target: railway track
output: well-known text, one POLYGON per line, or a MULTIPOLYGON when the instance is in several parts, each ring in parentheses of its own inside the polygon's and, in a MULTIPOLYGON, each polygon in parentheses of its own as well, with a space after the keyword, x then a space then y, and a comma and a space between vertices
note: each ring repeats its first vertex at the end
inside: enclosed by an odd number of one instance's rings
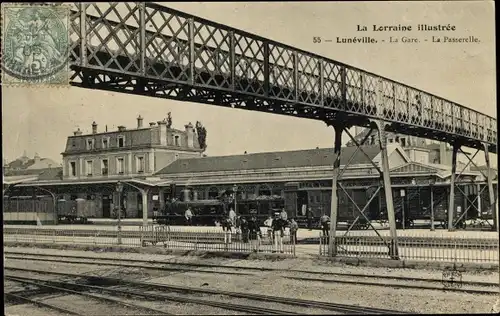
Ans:
POLYGON ((23 302, 43 308, 56 311, 67 315, 82 315, 78 313, 69 309, 57 306, 57 305, 45 303, 32 298, 25 297, 17 294, 9 293, 4 293, 4 296, 7 301, 23 302))
MULTIPOLYGON (((80 291, 71 290, 71 288, 76 288, 83 289, 87 291, 96 291, 100 293, 106 293, 113 296, 140 297, 140 298, 149 300, 154 299, 160 301, 168 300, 183 303, 196 304, 222 308, 226 310, 231 310, 243 312, 248 312, 258 314, 269 314, 276 315, 291 314, 288 312, 284 312, 280 310, 259 307, 247 306, 239 304, 223 303, 190 298, 175 297, 163 294, 157 294, 148 292, 129 290, 92 285, 86 285, 78 283, 49 280, 44 280, 36 278, 15 277, 7 276, 4 278, 10 280, 42 287, 49 287, 64 292, 88 296, 88 293, 80 291)), ((169 312, 153 309, 154 315, 171 315, 169 312)), ((107 297, 106 298, 92 294, 90 297, 98 297, 113 301, 121 301, 107 297)), ((143 307, 139 305, 135 305, 128 303, 123 303, 141 310, 143 307)))
POLYGON ((6 259, 39 261, 78 264, 101 265, 138 268, 174 272, 189 272, 219 274, 218 273, 241 275, 253 275, 257 272, 274 272, 284 274, 280 277, 304 281, 346 284, 354 284, 370 286, 379 286, 399 288, 446 291, 479 294, 498 294, 498 290, 488 289, 484 289, 498 287, 497 283, 482 282, 463 280, 458 284, 461 288, 453 287, 443 288, 443 279, 431 278, 420 278, 396 276, 388 276, 329 272, 311 271, 295 269, 281 270, 281 269, 257 267, 244 267, 229 265, 222 265, 191 263, 174 263, 163 261, 129 259, 113 258, 91 258, 82 256, 66 255, 60 255, 56 256, 48 254, 27 254, 19 252, 12 252, 8 251, 4 253, 6 259), (285 275, 290 273, 302 275, 300 277, 285 275), (236 272, 233 270, 246 271, 248 272, 236 272), (320 277, 306 277, 311 276, 322 276, 320 277), (336 277, 336 279, 329 279, 332 277, 336 277), (405 282, 414 284, 403 284, 405 282), (478 287, 483 289, 478 289, 473 287, 478 287))
MULTIPOLYGON (((119 305, 136 310, 140 311, 144 311, 156 315, 170 315, 170 314, 160 310, 142 306, 121 300, 110 297, 92 294, 87 292, 80 291, 75 289, 70 289, 59 286, 56 286, 42 283, 35 279, 27 278, 5 276, 5 279, 16 282, 41 288, 47 289, 53 292, 56 292, 76 295, 90 298, 107 303, 110 303, 114 305, 119 305)), ((86 315, 68 309, 55 306, 51 304, 52 308, 61 312, 66 313, 70 313, 74 315, 86 315)), ((40 303, 40 301, 36 301, 31 298, 20 297, 31 302, 35 302, 40 303)), ((20 296, 16 294, 6 293, 7 295, 15 298, 20 296)), ((49 304, 43 303, 41 303, 47 305, 49 304)))
MULTIPOLYGON (((92 258, 88 258, 76 256, 49 256, 43 255, 43 258, 38 258, 35 256, 22 256, 16 255, 12 256, 8 255, 4 259, 27 260, 47 262, 67 263, 78 264, 100 265, 113 266, 132 268, 139 268, 163 271, 172 272, 188 272, 207 273, 211 274, 220 272, 212 270, 200 269, 193 268, 165 267, 164 265, 170 263, 162 263, 158 262, 156 263, 145 261, 138 261, 138 263, 132 264, 123 263, 123 261, 134 261, 126 259, 122 260, 114 258, 102 260, 92 258), (88 261, 67 260, 69 259, 84 259, 88 261), (151 266, 151 264, 159 264, 164 266, 151 266), (53 259, 49 259, 46 257, 53 257, 53 259)), ((228 271, 224 271, 225 274, 236 275, 253 275, 253 273, 228 271)), ((209 266, 209 268, 216 268, 216 266, 209 266)))
POLYGON ((56 286, 70 288, 76 287, 122 295, 137 296, 149 299, 166 300, 183 303, 188 303, 222 308, 230 310, 248 312, 256 314, 300 314, 292 310, 278 309, 272 309, 258 306, 263 302, 268 302, 282 305, 288 307, 298 306, 318 309, 346 314, 403 314, 402 312, 375 308, 333 303, 265 295, 216 290, 177 286, 148 282, 127 280, 112 278, 90 275, 82 275, 49 271, 28 269, 9 267, 5 267, 5 271, 12 271, 66 277, 70 277, 80 282, 69 282, 49 280, 43 280, 36 278, 27 278, 7 275, 6 279, 18 280, 23 279, 30 282, 40 282, 56 286), (237 298, 252 301, 258 305, 235 304, 213 300, 202 299, 190 297, 185 297, 186 294, 191 295, 195 294, 208 295, 212 295, 216 297, 224 296, 233 299, 237 298), (95 283, 114 285, 114 288, 95 285, 95 283), (182 296, 170 294, 164 294, 168 292, 182 294, 182 296), (128 290, 134 287, 134 291, 128 290), (125 286, 127 290, 123 289, 125 286))

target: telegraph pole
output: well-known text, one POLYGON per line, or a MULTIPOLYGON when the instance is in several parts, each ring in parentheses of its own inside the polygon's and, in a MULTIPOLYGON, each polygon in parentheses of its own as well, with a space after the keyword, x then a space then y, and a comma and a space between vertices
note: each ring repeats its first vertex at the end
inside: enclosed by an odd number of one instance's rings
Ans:
POLYGON ((122 231, 121 222, 121 195, 123 191, 123 184, 119 181, 118 180, 116 190, 118 193, 118 244, 120 245, 122 244, 121 235, 121 229, 122 231))
POLYGON ((233 186, 234 202, 234 211, 236 215, 237 213, 237 191, 238 187, 235 183, 233 186))

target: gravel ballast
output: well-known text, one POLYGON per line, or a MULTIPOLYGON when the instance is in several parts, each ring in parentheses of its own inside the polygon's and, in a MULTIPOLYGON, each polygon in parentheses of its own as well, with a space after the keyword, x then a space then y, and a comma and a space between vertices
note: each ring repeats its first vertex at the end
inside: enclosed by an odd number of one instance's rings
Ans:
MULTIPOLYGON (((78 264, 58 263, 50 263, 22 260, 6 259, 5 265, 35 269, 73 273, 92 273, 104 276, 146 280, 152 282, 172 285, 278 296, 345 304, 349 304, 416 313, 490 313, 497 300, 496 295, 481 295, 432 290, 403 289, 386 286, 371 286, 355 284, 346 284, 315 282, 304 282, 280 277, 280 272, 272 271, 253 272, 254 276, 247 276, 224 274, 212 274, 193 272, 183 272, 171 273, 140 269, 78 264)), ((227 265, 243 267, 261 267, 288 270, 292 269, 330 273, 342 273, 441 279, 442 271, 438 270, 356 267, 312 259, 295 259, 263 260, 235 259, 211 257, 166 255, 158 254, 106 252, 12 247, 5 247, 4 251, 14 251, 23 253, 83 256, 95 258, 108 258, 163 261, 171 263, 194 263, 227 265)), ((476 272, 463 272, 463 281, 494 282, 498 279, 498 273, 492 271, 476 272)), ((187 314, 193 313, 192 309, 179 305, 179 309, 171 311, 179 314, 181 309, 187 314)), ((303 277, 302 273, 286 271, 287 275, 303 277)), ((300 312, 315 313, 312 309, 300 309, 300 312)))

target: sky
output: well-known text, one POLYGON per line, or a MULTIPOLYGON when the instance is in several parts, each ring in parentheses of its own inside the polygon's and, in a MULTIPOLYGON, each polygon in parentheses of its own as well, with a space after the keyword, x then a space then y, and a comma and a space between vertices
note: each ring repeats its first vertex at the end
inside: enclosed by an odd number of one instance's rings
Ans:
MULTIPOLYGON (((168 3, 167 6, 281 42, 379 74, 445 98, 492 116, 496 118, 496 86, 494 1, 426 2, 396 2, 314 2, 168 3), (456 32, 423 33, 414 31, 406 33, 388 32, 356 32, 357 25, 412 25, 415 30, 417 24, 433 24, 456 25, 456 32), (431 43, 431 35, 474 36, 480 39, 480 43, 431 43), (378 44, 336 44, 335 37, 371 36, 380 40, 378 44), (403 35, 420 39, 421 43, 388 43, 390 36, 401 39, 403 35), (319 44, 313 43, 313 37, 320 37, 324 40, 319 44), (326 39, 334 40, 327 44, 326 39)), ((90 132, 92 122, 96 121, 99 131, 113 130, 121 124, 131 128, 136 127, 136 117, 140 114, 146 123, 161 120, 171 111, 173 119, 173 127, 182 129, 189 122, 201 121, 207 129, 208 156, 274 151, 333 146, 333 129, 318 121, 184 102, 69 87, 54 88, 8 87, 2 86, 2 130, 4 158, 10 161, 26 152, 31 158, 35 153, 60 162, 67 138, 78 127, 85 132, 90 132)))

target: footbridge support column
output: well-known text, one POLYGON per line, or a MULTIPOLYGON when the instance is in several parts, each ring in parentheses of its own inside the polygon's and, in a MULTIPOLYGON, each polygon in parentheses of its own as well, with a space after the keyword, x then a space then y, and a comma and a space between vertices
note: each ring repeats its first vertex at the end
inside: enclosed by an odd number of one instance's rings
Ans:
POLYGON ((484 147, 485 159, 487 170, 486 169, 487 182, 489 197, 489 208, 490 208, 492 212, 493 222, 493 230, 498 230, 499 224, 498 219, 499 221, 498 207, 497 200, 496 202, 493 186, 493 180, 494 176, 492 171, 491 169, 489 153, 489 149, 487 144, 485 144, 484 147))
POLYGON ((340 167, 341 144, 342 140, 342 133, 345 127, 341 125, 334 125, 334 155, 332 183, 331 202, 330 226, 329 233, 329 237, 328 256, 332 257, 336 256, 337 252, 336 241, 336 230, 338 214, 338 207, 337 184, 339 175, 340 167))
POLYGON ((387 138, 386 129, 387 123, 379 121, 374 121, 375 124, 378 131, 378 139, 380 146, 381 151, 382 173, 383 183, 386 201, 387 213, 390 229, 391 242, 389 252, 390 257, 393 259, 399 259, 399 255, 398 246, 396 225, 395 212, 393 203, 393 199, 391 182, 389 170, 389 161, 387 149, 387 138))
POLYGON ((133 184, 129 182, 122 182, 136 189, 141 193, 142 201, 142 209, 143 225, 145 228, 148 224, 148 196, 151 189, 152 188, 143 188, 133 184))
POLYGON ((450 189, 448 209, 448 231, 453 231, 454 229, 454 212, 455 204, 454 206, 455 196, 455 191, 456 173, 456 169, 457 155, 459 148, 460 150, 460 145, 453 142, 452 147, 452 153, 451 164, 452 166, 450 180, 450 189))
POLYGON ((147 189, 141 189, 140 192, 142 196, 142 206, 143 214, 142 212, 143 218, 143 225, 145 228, 148 224, 148 196, 149 190, 147 189))

